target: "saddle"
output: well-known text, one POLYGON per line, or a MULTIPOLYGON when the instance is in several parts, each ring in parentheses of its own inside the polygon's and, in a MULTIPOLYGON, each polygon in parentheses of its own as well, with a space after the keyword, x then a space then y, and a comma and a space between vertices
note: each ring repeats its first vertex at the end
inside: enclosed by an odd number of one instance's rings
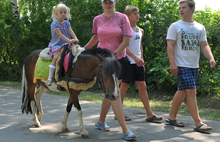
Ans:
MULTIPOLYGON (((45 48, 40 52, 38 60, 36 64, 35 71, 34 75, 35 73, 34 81, 32 82, 36 83, 37 81, 37 79, 39 79, 47 81, 47 78, 49 74, 49 67, 47 67, 51 64, 52 58, 51 54, 50 56, 49 53, 50 48, 45 48)), ((74 44, 68 46, 68 45, 61 47, 64 48, 65 48, 65 52, 64 57, 62 54, 62 68, 66 69, 63 71, 66 71, 62 73, 61 76, 63 75, 63 76, 67 73, 72 70, 73 66, 73 64, 77 59, 78 55, 83 51, 86 49, 80 47, 79 45, 74 44)), ((53 78, 53 83, 55 83, 55 78, 53 78)))
MULTIPOLYGON (((74 64, 77 60, 78 56, 82 53, 81 52, 85 50, 86 49, 82 48, 78 45, 72 44, 74 45, 67 45, 63 46, 57 60, 56 67, 55 75, 53 81, 55 83, 59 86, 68 90, 69 88, 77 90, 86 90, 91 87, 96 83, 96 78, 92 79, 87 79, 73 78, 68 76, 68 73, 72 72, 73 67, 74 69, 74 64)), ((49 67, 48 67, 51 63, 52 59, 48 56, 51 56, 48 54, 49 50, 49 48, 45 48, 40 54, 35 68, 35 74, 34 81, 32 82, 36 83, 37 81, 37 79, 45 80, 46 81, 49 74, 49 67)))
POLYGON ((71 74, 73 67, 74 69, 74 64, 77 59, 78 55, 80 55, 80 53, 86 49, 78 47, 76 48, 69 48, 66 46, 64 46, 61 51, 57 60, 56 70, 55 75, 55 80, 57 81, 57 85, 58 85, 68 90, 69 88, 77 90, 86 90, 91 87, 96 83, 96 78, 90 79, 73 78, 68 75, 70 72, 71 74))
POLYGON ((49 54, 49 50, 51 49, 48 48, 43 49, 40 53, 39 56, 39 57, 43 59, 43 60, 50 61, 52 60, 52 56, 50 55, 49 54))
POLYGON ((70 52, 66 54, 64 58, 63 65, 64 63, 64 68, 66 72, 71 71, 72 68, 74 68, 74 65, 73 65, 76 61, 78 57, 81 53, 81 52, 85 50, 85 49, 81 47, 77 44, 73 44, 73 45, 70 44, 68 48, 71 50, 67 52, 70 52))
MULTIPOLYGON (((85 50, 85 49, 81 47, 77 44, 69 44, 68 48, 69 48, 67 51, 67 47, 66 49, 67 45, 63 46, 62 48, 66 47, 64 48, 66 48, 65 51, 66 52, 68 53, 66 54, 65 54, 63 62, 63 65, 66 72, 70 71, 68 70, 71 69, 70 66, 72 67, 71 65, 76 61, 78 56, 81 52, 85 50), (71 52, 72 54, 69 53, 71 52)), ((51 61, 52 60, 52 56, 49 54, 49 50, 51 49, 48 48, 46 48, 42 50, 39 55, 40 58, 47 61, 51 61)))

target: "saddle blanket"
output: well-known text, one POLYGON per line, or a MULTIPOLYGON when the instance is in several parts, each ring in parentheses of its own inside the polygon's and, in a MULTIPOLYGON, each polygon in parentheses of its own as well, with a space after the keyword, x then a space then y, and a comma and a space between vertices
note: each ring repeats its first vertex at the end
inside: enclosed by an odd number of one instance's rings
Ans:
MULTIPOLYGON (((66 80, 67 78, 65 76, 59 79, 59 82, 55 82, 55 77, 57 77, 60 68, 59 65, 56 69, 55 75, 52 81, 55 86, 53 86, 52 84, 53 88, 58 85, 59 86, 64 87, 66 89, 71 88, 69 89, 82 90, 86 90, 91 87, 96 83, 96 78, 89 80, 85 80, 77 78, 71 78, 67 84, 66 80), (56 85, 54 84, 55 83, 56 83, 56 85)), ((43 58, 39 57, 36 64, 35 68, 34 77, 33 83, 37 83, 37 79, 38 79, 42 80, 47 81, 47 79, 49 75, 49 66, 51 63, 51 61, 42 59, 43 58)), ((58 62, 60 62, 60 55, 57 61, 58 62)), ((57 91, 56 89, 51 89, 49 86, 50 90, 57 91)))
MULTIPOLYGON (((36 64, 35 68, 34 77, 33 83, 36 83, 37 81, 37 79, 39 79, 47 81, 47 79, 49 75, 49 68, 50 70, 49 66, 51 63, 51 61, 47 60, 45 60, 39 57, 36 64)), ((55 82, 54 79, 53 77, 53 82, 55 82)))

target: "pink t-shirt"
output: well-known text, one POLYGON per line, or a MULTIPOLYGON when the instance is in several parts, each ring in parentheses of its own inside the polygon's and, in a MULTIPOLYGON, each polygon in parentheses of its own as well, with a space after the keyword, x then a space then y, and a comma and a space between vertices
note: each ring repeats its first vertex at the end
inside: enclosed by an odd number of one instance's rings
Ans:
MULTIPOLYGON (((106 17, 104 14, 104 13, 95 17, 93 21, 93 29, 92 33, 98 35, 99 39, 98 48, 103 48, 108 49, 113 53, 118 47, 121 44, 123 35, 124 36, 132 36, 132 33, 130 28, 130 24, 129 20, 126 15, 119 12, 115 12, 117 13, 113 16, 111 17, 106 17)), ((115 58, 120 59, 126 55, 126 48, 115 58)))

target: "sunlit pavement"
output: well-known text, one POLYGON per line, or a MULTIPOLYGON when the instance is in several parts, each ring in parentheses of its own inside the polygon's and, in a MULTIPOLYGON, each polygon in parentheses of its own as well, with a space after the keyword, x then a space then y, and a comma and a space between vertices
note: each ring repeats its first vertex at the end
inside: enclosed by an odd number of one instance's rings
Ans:
MULTIPOLYGON (((100 112, 101 104, 92 103, 87 101, 80 101, 83 112, 83 118, 85 127, 89 133, 90 139, 82 139, 80 136, 78 118, 73 108, 68 120, 68 126, 71 132, 65 133, 61 133, 61 123, 66 107, 68 97, 64 96, 61 96, 45 94, 42 98, 42 105, 44 113, 41 122, 42 128, 33 128, 32 114, 22 114, 21 109, 21 90, 18 90, 0 86, 0 142, 67 142, 71 141, 80 142, 112 142, 110 141, 119 142, 125 141, 122 138, 122 131, 118 122, 114 118, 112 110, 109 111, 106 121, 111 128, 111 132, 105 132, 97 129, 94 124, 97 122, 100 112)), ((194 126, 194 122, 191 116, 186 116, 178 115, 179 122, 183 122, 186 127, 179 128, 168 125, 163 119, 162 123, 153 123, 145 122, 146 113, 144 109, 128 108, 124 106, 124 111, 132 120, 126 122, 128 127, 137 137, 137 141, 144 142, 186 142, 192 141, 195 142, 215 142, 220 141, 220 121, 215 121, 202 119, 204 123, 213 127, 213 129, 208 133, 200 133, 193 130, 194 126)), ((169 113, 157 112, 153 112, 158 115, 163 116, 165 120, 169 113)))

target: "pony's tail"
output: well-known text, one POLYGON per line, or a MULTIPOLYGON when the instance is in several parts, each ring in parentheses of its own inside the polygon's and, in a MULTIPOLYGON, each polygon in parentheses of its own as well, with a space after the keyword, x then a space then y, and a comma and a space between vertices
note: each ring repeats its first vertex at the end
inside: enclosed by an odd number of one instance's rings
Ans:
POLYGON ((22 82, 22 94, 21 92, 22 99, 22 103, 21 107, 22 113, 26 112, 24 113, 28 114, 28 112, 32 113, 30 103, 30 99, 28 90, 27 81, 25 75, 25 68, 24 70, 25 65, 23 65, 23 69, 22 82))

